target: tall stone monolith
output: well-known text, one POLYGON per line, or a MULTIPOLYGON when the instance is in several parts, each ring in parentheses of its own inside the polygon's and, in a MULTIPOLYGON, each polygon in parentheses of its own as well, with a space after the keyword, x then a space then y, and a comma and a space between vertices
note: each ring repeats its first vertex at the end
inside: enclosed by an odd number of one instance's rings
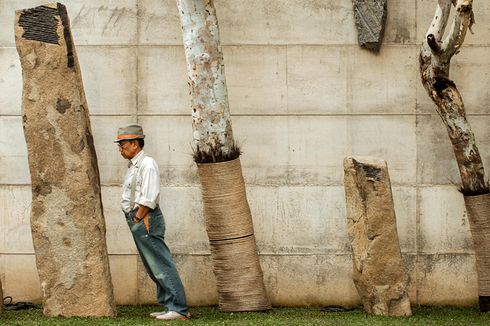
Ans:
POLYGON ((88 109, 82 82, 81 73, 65 6, 57 3, 16 11, 15 34, 17 50, 20 57, 23 75, 23 94, 22 101, 24 134, 27 145, 32 188, 31 226, 37 266, 43 296, 44 314, 50 316, 115 316, 115 307, 105 235, 106 231, 101 199, 101 192, 97 159, 91 129, 88 109))
POLYGON ((391 316, 411 316, 411 309, 407 289, 409 279, 403 265, 396 225, 396 219, 388 170, 386 161, 373 158, 351 158, 344 159, 344 182, 347 210, 348 232, 352 247, 353 255, 353 280, 359 294, 365 310, 368 314, 391 316))

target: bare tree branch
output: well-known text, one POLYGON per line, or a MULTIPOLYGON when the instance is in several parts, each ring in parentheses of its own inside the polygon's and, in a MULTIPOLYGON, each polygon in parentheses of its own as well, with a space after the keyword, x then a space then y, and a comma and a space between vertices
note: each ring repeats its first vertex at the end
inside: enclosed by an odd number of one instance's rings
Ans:
POLYGON ((450 32, 445 39, 442 46, 444 53, 444 59, 449 60, 460 49, 463 44, 468 28, 471 28, 474 22, 474 17, 472 9, 472 4, 473 0, 459 0, 456 5, 456 12, 450 32))
POLYGON ((482 160, 478 150, 473 132, 466 118, 463 100, 454 82, 449 79, 450 61, 453 55, 461 48, 468 29, 474 22, 472 10, 473 0, 439 0, 437 4, 435 14, 427 33, 420 52, 420 69, 422 82, 430 97, 437 106, 437 111, 446 125, 449 137, 452 143, 455 156, 457 161, 462 183, 462 189, 465 194, 483 194, 488 192, 488 186, 485 180, 484 170, 482 160), (441 45, 440 41, 443 35, 449 18, 450 10, 453 4, 457 11, 449 34, 441 45))
POLYGON ((439 52, 440 47, 439 45, 435 46, 437 44, 441 41, 445 29, 447 24, 451 8, 451 0, 438 0, 436 7, 436 11, 432 21, 428 30, 426 34, 426 40, 428 40, 430 35, 432 35, 430 38, 435 42, 427 43, 430 47, 425 47, 426 43, 424 42, 423 52, 424 50, 426 55, 431 55, 431 49, 434 51, 439 52))

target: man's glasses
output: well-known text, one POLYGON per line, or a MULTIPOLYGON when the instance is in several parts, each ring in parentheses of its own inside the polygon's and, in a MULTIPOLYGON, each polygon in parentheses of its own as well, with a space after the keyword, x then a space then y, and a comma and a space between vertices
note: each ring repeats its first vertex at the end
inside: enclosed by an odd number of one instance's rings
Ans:
POLYGON ((122 141, 117 144, 119 148, 120 149, 124 149, 122 148, 126 147, 124 146, 130 142, 125 141, 125 142, 122 141))

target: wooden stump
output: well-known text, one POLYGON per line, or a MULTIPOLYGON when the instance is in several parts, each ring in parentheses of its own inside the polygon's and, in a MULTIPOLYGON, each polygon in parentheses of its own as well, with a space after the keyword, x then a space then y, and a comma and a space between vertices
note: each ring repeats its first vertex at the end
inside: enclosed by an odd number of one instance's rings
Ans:
POLYGON ((348 231, 353 251, 353 279, 365 309, 368 314, 391 316, 411 316, 410 302, 407 293, 408 277, 403 265, 396 225, 396 220, 387 165, 385 161, 372 158, 345 158, 344 163, 344 183, 347 208, 348 231))
POLYGON ((43 294, 44 314, 50 316, 112 316, 116 314, 105 235, 106 230, 102 207, 99 174, 89 117, 80 70, 65 6, 58 3, 22 10, 16 12, 15 29, 16 44, 23 71, 23 97, 22 101, 24 134, 27 144, 32 190, 31 226, 37 266, 43 294))

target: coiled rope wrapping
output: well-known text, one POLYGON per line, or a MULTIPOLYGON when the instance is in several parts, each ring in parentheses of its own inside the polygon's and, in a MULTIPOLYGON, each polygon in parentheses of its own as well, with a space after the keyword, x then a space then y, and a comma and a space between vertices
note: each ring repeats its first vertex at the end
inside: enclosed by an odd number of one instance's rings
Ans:
POLYGON ((271 306, 265 290, 262 272, 257 252, 251 214, 246 195, 240 160, 236 159, 231 161, 219 163, 197 164, 202 191, 206 227, 210 243, 213 266, 217 287, 220 310, 228 312, 270 310, 271 306))
POLYGON ((220 310, 225 312, 252 311, 259 311, 271 309, 270 303, 267 297, 263 281, 263 277, 256 249, 255 237, 252 235, 247 237, 238 239, 218 241, 212 241, 210 245, 217 285, 220 310))
POLYGON ((468 218, 474 244, 479 285, 479 296, 490 296, 490 215, 490 194, 484 194, 486 195, 470 196, 466 196, 464 197, 466 209, 468 214, 468 218))

